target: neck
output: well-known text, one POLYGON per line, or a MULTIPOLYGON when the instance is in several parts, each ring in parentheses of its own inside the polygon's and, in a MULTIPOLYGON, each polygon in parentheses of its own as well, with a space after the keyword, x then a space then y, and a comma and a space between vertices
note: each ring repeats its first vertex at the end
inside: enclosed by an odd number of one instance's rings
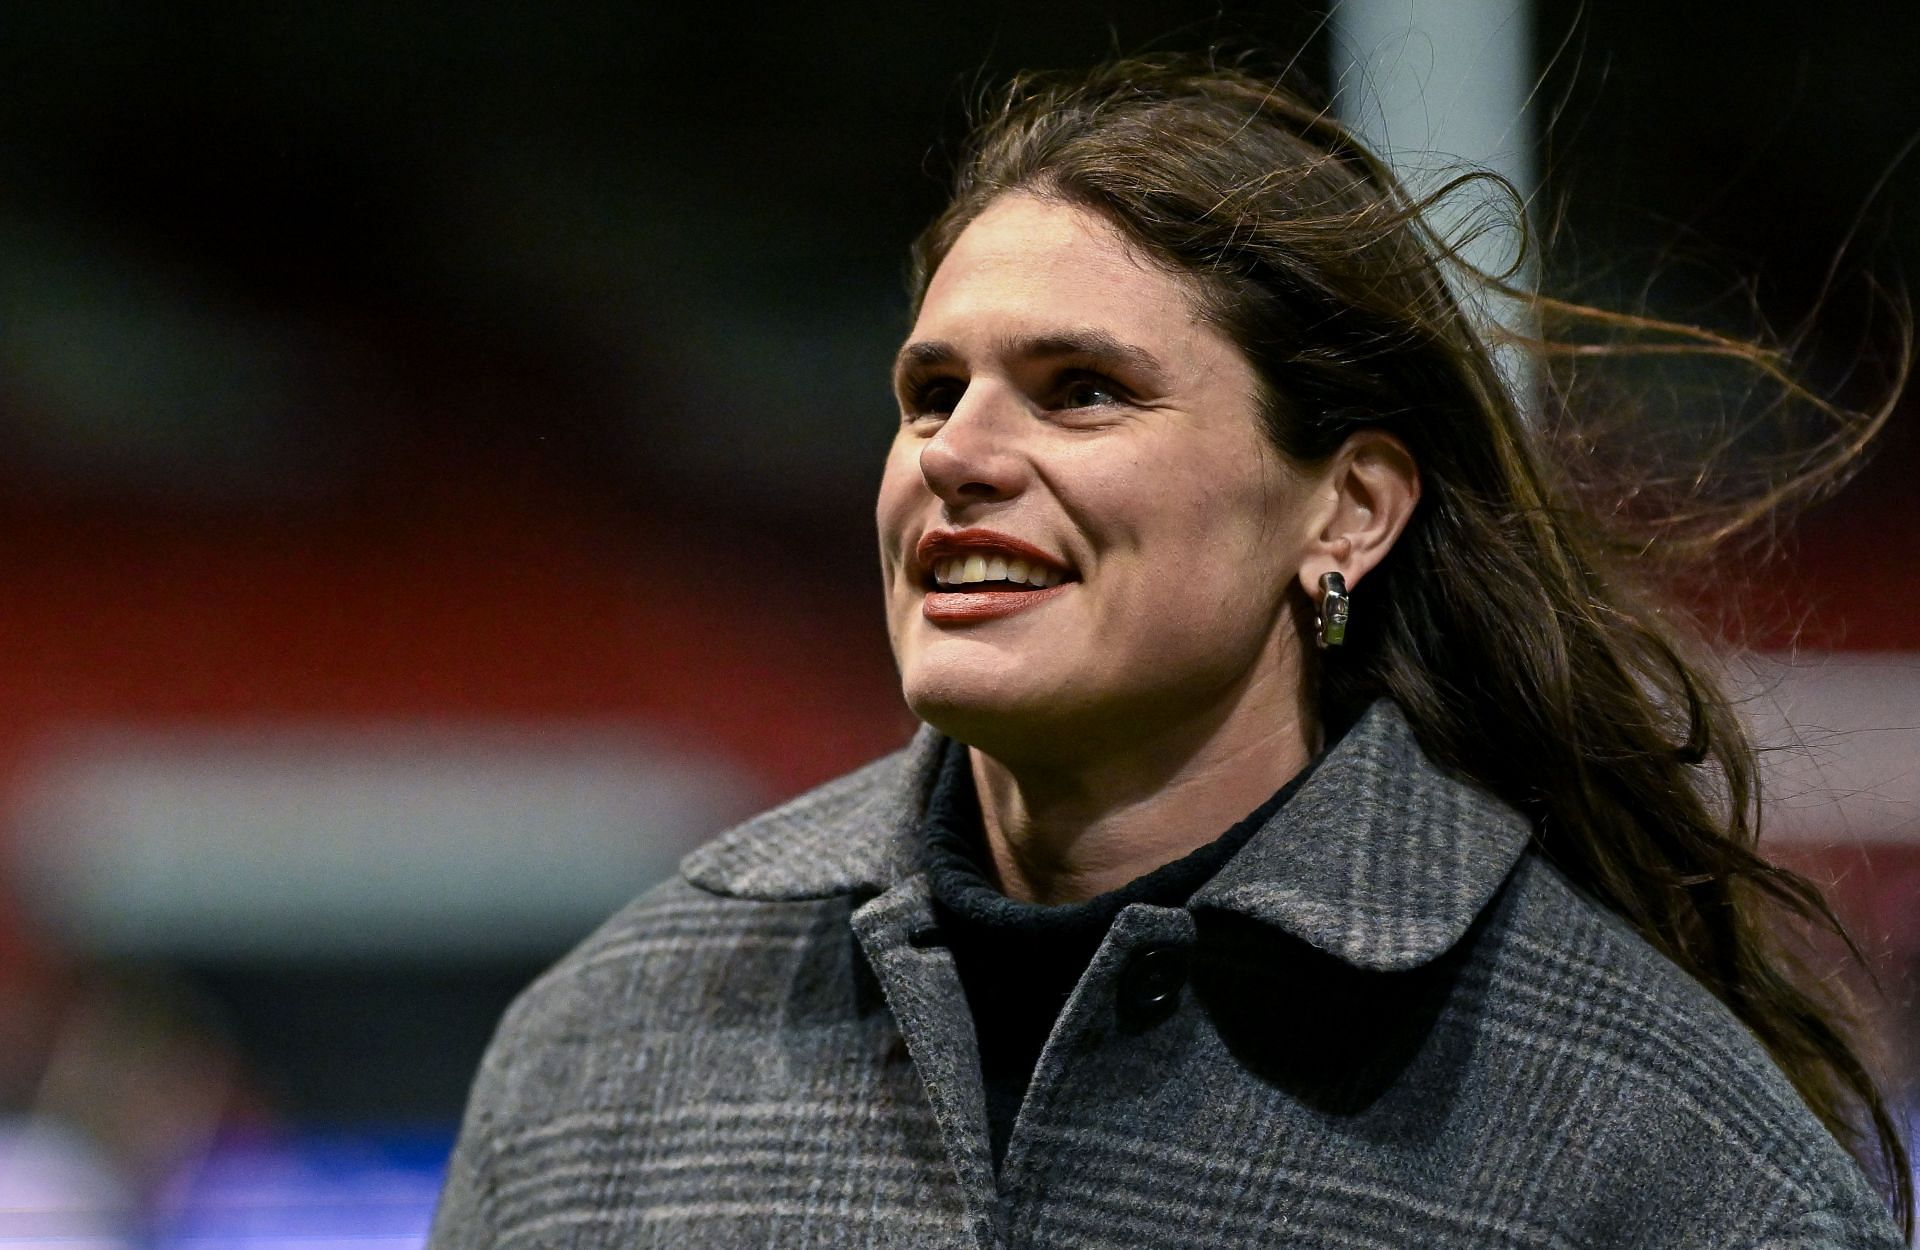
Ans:
POLYGON ((1318 744, 1319 728, 1305 693, 1273 698, 1272 692, 1249 688, 1224 716, 1164 727, 1090 759, 1070 763, 1011 764, 971 747, 970 759, 988 846, 1002 891, 1016 900, 1051 904, 1078 901, 1115 889, 1208 843, 1252 811, 1306 766, 1318 744))

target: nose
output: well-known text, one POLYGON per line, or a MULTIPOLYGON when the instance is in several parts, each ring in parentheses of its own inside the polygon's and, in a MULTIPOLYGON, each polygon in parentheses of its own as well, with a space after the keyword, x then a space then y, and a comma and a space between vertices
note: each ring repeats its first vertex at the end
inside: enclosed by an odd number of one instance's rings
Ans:
POLYGON ((1018 421, 1025 410, 1016 398, 986 379, 974 379, 939 429, 920 449, 920 469, 929 488, 951 507, 1012 497, 1024 486, 1026 466, 1016 444, 1018 421))

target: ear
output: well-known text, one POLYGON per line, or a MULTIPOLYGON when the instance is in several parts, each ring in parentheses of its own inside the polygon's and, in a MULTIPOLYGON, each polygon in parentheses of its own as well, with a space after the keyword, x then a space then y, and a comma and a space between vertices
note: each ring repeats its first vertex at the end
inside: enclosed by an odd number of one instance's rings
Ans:
POLYGON ((1408 523, 1420 495, 1420 476, 1413 456, 1401 440, 1382 430, 1364 429, 1351 434, 1325 466, 1316 492, 1321 504, 1315 514, 1300 570, 1301 584, 1315 603, 1320 596, 1319 577, 1328 571, 1340 572, 1350 590, 1385 557, 1408 523))

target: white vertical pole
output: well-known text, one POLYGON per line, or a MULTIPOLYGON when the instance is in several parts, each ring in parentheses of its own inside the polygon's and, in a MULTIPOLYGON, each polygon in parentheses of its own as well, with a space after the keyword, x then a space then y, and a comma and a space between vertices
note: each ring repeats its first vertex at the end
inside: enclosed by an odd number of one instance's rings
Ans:
MULTIPOLYGON (((1416 196, 1432 192, 1465 167, 1489 169, 1506 177, 1529 201, 1537 185, 1536 110, 1527 106, 1535 84, 1530 0, 1332 0, 1332 75, 1335 108, 1342 121, 1387 160, 1416 196)), ((1427 220, 1443 237, 1457 240, 1507 209, 1470 189, 1435 206, 1427 220)), ((1485 231, 1461 250, 1465 260, 1496 275, 1508 269, 1517 254, 1518 233, 1504 228, 1485 231)), ((1531 330, 1524 311, 1508 301, 1486 299, 1456 283, 1455 289, 1480 315, 1518 330, 1531 330)), ((1517 355, 1502 354, 1499 361, 1510 385, 1522 399, 1531 395, 1531 375, 1517 355)), ((1531 285, 1531 267, 1508 279, 1518 287, 1531 285)))

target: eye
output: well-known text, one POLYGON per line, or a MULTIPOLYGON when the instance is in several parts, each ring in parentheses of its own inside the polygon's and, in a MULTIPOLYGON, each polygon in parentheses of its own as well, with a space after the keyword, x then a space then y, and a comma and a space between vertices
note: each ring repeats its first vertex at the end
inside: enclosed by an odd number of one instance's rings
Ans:
POLYGON ((1096 374, 1075 374, 1064 379, 1059 391, 1059 407, 1067 409, 1109 406, 1123 402, 1124 393, 1120 387, 1109 379, 1096 374))
POLYGON ((945 416, 950 414, 957 405, 966 389, 965 380, 949 377, 936 377, 916 381, 904 388, 902 399, 903 415, 909 419, 924 416, 945 416))

